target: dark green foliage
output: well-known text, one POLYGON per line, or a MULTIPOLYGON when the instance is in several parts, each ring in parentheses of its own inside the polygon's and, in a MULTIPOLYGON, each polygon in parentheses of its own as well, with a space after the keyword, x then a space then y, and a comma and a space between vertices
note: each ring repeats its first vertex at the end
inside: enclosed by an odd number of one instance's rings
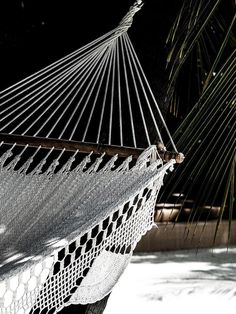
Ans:
POLYGON ((199 1, 185 1, 168 36, 167 43, 169 47, 169 56, 167 62, 167 69, 169 73, 169 82, 167 90, 166 102, 168 103, 170 114, 178 120, 179 126, 173 135, 178 150, 184 153, 186 157, 185 162, 177 168, 175 172, 165 183, 160 202, 173 202, 172 195, 177 192, 182 196, 174 201, 184 204, 176 220, 180 220, 187 200, 194 199, 193 205, 187 219, 188 223, 203 221, 208 221, 212 216, 213 209, 218 208, 216 228, 216 233, 221 219, 229 219, 229 237, 231 220, 236 217, 235 208, 235 165, 236 143, 236 101, 235 97, 236 69, 236 39, 233 31, 235 24, 235 3, 231 1, 197 0, 199 1))

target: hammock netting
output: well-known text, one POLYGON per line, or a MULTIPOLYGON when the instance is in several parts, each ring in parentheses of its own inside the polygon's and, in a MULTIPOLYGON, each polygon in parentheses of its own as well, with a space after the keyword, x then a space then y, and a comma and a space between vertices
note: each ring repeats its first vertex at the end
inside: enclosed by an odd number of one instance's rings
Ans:
POLYGON ((0 275, 2 280, 0 288, 2 305, 1 313, 26 313, 29 308, 37 309, 40 314, 44 309, 59 311, 65 304, 76 303, 84 304, 96 302, 109 293, 123 271, 128 262, 133 250, 143 234, 153 225, 153 209, 155 205, 157 194, 161 186, 165 172, 172 166, 173 160, 163 166, 156 154, 156 146, 151 146, 142 154, 133 167, 128 168, 132 158, 128 157, 116 168, 115 161, 117 157, 113 157, 99 170, 98 168, 102 161, 100 156, 90 165, 88 156, 77 165, 72 166, 75 161, 73 155, 55 174, 55 169, 58 164, 57 158, 43 173, 39 173, 46 159, 40 162, 38 167, 26 175, 29 165, 28 159, 18 171, 14 170, 17 157, 4 166, 11 154, 11 149, 6 151, 1 160, 1 213, 2 221, 0 275))
POLYGON ((0 314, 49 313, 56 313, 69 304, 90 304, 102 299, 109 294, 124 270, 138 241, 153 226, 154 206, 165 175, 173 167, 174 159, 164 163, 160 158, 155 142, 162 141, 160 127, 171 138, 168 130, 134 50, 127 33, 135 13, 142 5, 139 0, 132 7, 116 29, 31 76, 1 92, 0 117, 0 137, 7 134, 30 138, 59 139, 104 144, 145 148, 137 160, 130 156, 123 158, 116 155, 110 157, 105 154, 98 155, 91 152, 86 155, 77 150, 36 147, 27 144, 23 146, 13 142, 0 141, 0 314))

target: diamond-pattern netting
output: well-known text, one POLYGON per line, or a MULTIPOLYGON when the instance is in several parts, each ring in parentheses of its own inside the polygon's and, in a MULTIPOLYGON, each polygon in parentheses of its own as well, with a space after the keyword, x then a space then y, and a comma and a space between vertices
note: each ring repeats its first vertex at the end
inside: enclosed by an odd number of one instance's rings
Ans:
POLYGON ((125 160, 120 166, 114 168, 114 160, 106 163, 102 168, 97 166, 102 162, 101 156, 88 166, 88 162, 82 160, 79 164, 72 167, 74 161, 70 159, 56 172, 56 167, 61 163, 57 160, 51 163, 42 171, 35 171, 27 172, 29 165, 26 161, 20 169, 16 164, 20 161, 19 154, 9 162, 10 150, 0 157, 0 194, 2 225, 1 243, 2 253, 0 260, 0 314, 19 313, 56 313, 66 305, 73 303, 88 304, 100 300, 110 292, 124 270, 139 239, 153 225, 153 215, 157 194, 162 184, 165 173, 172 166, 173 161, 164 165, 155 157, 156 147, 152 146, 140 156, 135 165, 128 169, 129 161, 125 160))

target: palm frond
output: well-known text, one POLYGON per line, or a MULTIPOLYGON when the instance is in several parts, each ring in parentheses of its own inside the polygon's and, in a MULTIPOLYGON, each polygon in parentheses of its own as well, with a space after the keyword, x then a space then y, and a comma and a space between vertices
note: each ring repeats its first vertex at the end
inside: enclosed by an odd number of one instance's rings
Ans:
POLYGON ((169 55, 167 59, 167 69, 169 72, 169 81, 165 101, 169 106, 171 113, 178 118, 184 117, 194 105, 204 90, 213 78, 223 63, 224 63, 235 48, 235 37, 233 34, 233 27, 235 23, 235 5, 231 0, 221 1, 223 0, 212 1, 203 0, 193 1, 185 0, 173 26, 170 31, 166 43, 169 50, 169 55))
POLYGON ((236 52, 235 37, 233 30, 235 23, 234 4, 230 1, 208 1, 204 0, 192 1, 185 0, 166 41, 170 51, 167 61, 169 73, 169 81, 166 99, 170 111, 179 121, 183 120, 173 135, 176 145, 186 156, 184 163, 178 166, 173 175, 165 183, 159 203, 182 203, 181 207, 175 219, 175 223, 184 220, 186 224, 186 237, 189 233, 191 225, 204 222, 199 241, 202 239, 205 226, 209 219, 214 219, 216 223, 215 232, 213 236, 213 245, 222 219, 229 219, 228 239, 230 239, 232 219, 236 218, 235 205, 235 165, 236 143, 236 105, 235 90, 236 52), (176 199, 173 195, 179 195, 176 199), (191 207, 187 206, 191 202, 191 207))

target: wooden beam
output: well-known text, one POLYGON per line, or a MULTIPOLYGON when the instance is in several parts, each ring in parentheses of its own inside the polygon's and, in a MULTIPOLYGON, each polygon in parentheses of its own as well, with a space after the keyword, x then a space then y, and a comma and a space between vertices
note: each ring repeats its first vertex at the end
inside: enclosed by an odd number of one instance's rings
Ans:
POLYGON ((69 151, 74 151, 78 150, 83 153, 89 153, 92 151, 96 154, 101 154, 105 153, 110 156, 117 154, 122 157, 126 157, 131 155, 136 159, 145 149, 128 147, 123 147, 112 145, 98 144, 81 142, 69 140, 55 139, 51 138, 47 138, 28 136, 15 135, 3 133, 0 133, 0 140, 7 144, 12 144, 16 143, 17 145, 21 145, 25 146, 27 144, 32 147, 37 147, 41 146, 43 148, 47 148, 52 149, 50 148, 61 149, 59 150, 65 149, 69 151))
MULTIPOLYGON (((39 147, 51 149, 51 148, 60 149, 60 150, 65 149, 69 151, 74 151, 78 150, 83 153, 88 153, 92 152, 100 155, 104 153, 109 156, 113 156, 117 154, 121 157, 127 157, 132 155, 136 160, 144 150, 143 148, 137 148, 117 146, 113 145, 99 144, 89 143, 67 140, 47 138, 29 136, 15 135, 3 133, 0 133, 0 140, 7 144, 28 145, 32 147, 39 147)), ((181 153, 170 152, 162 150, 159 150, 158 152, 160 156, 164 161, 168 161, 171 159, 175 159, 177 163, 183 162, 183 157, 181 153)))

